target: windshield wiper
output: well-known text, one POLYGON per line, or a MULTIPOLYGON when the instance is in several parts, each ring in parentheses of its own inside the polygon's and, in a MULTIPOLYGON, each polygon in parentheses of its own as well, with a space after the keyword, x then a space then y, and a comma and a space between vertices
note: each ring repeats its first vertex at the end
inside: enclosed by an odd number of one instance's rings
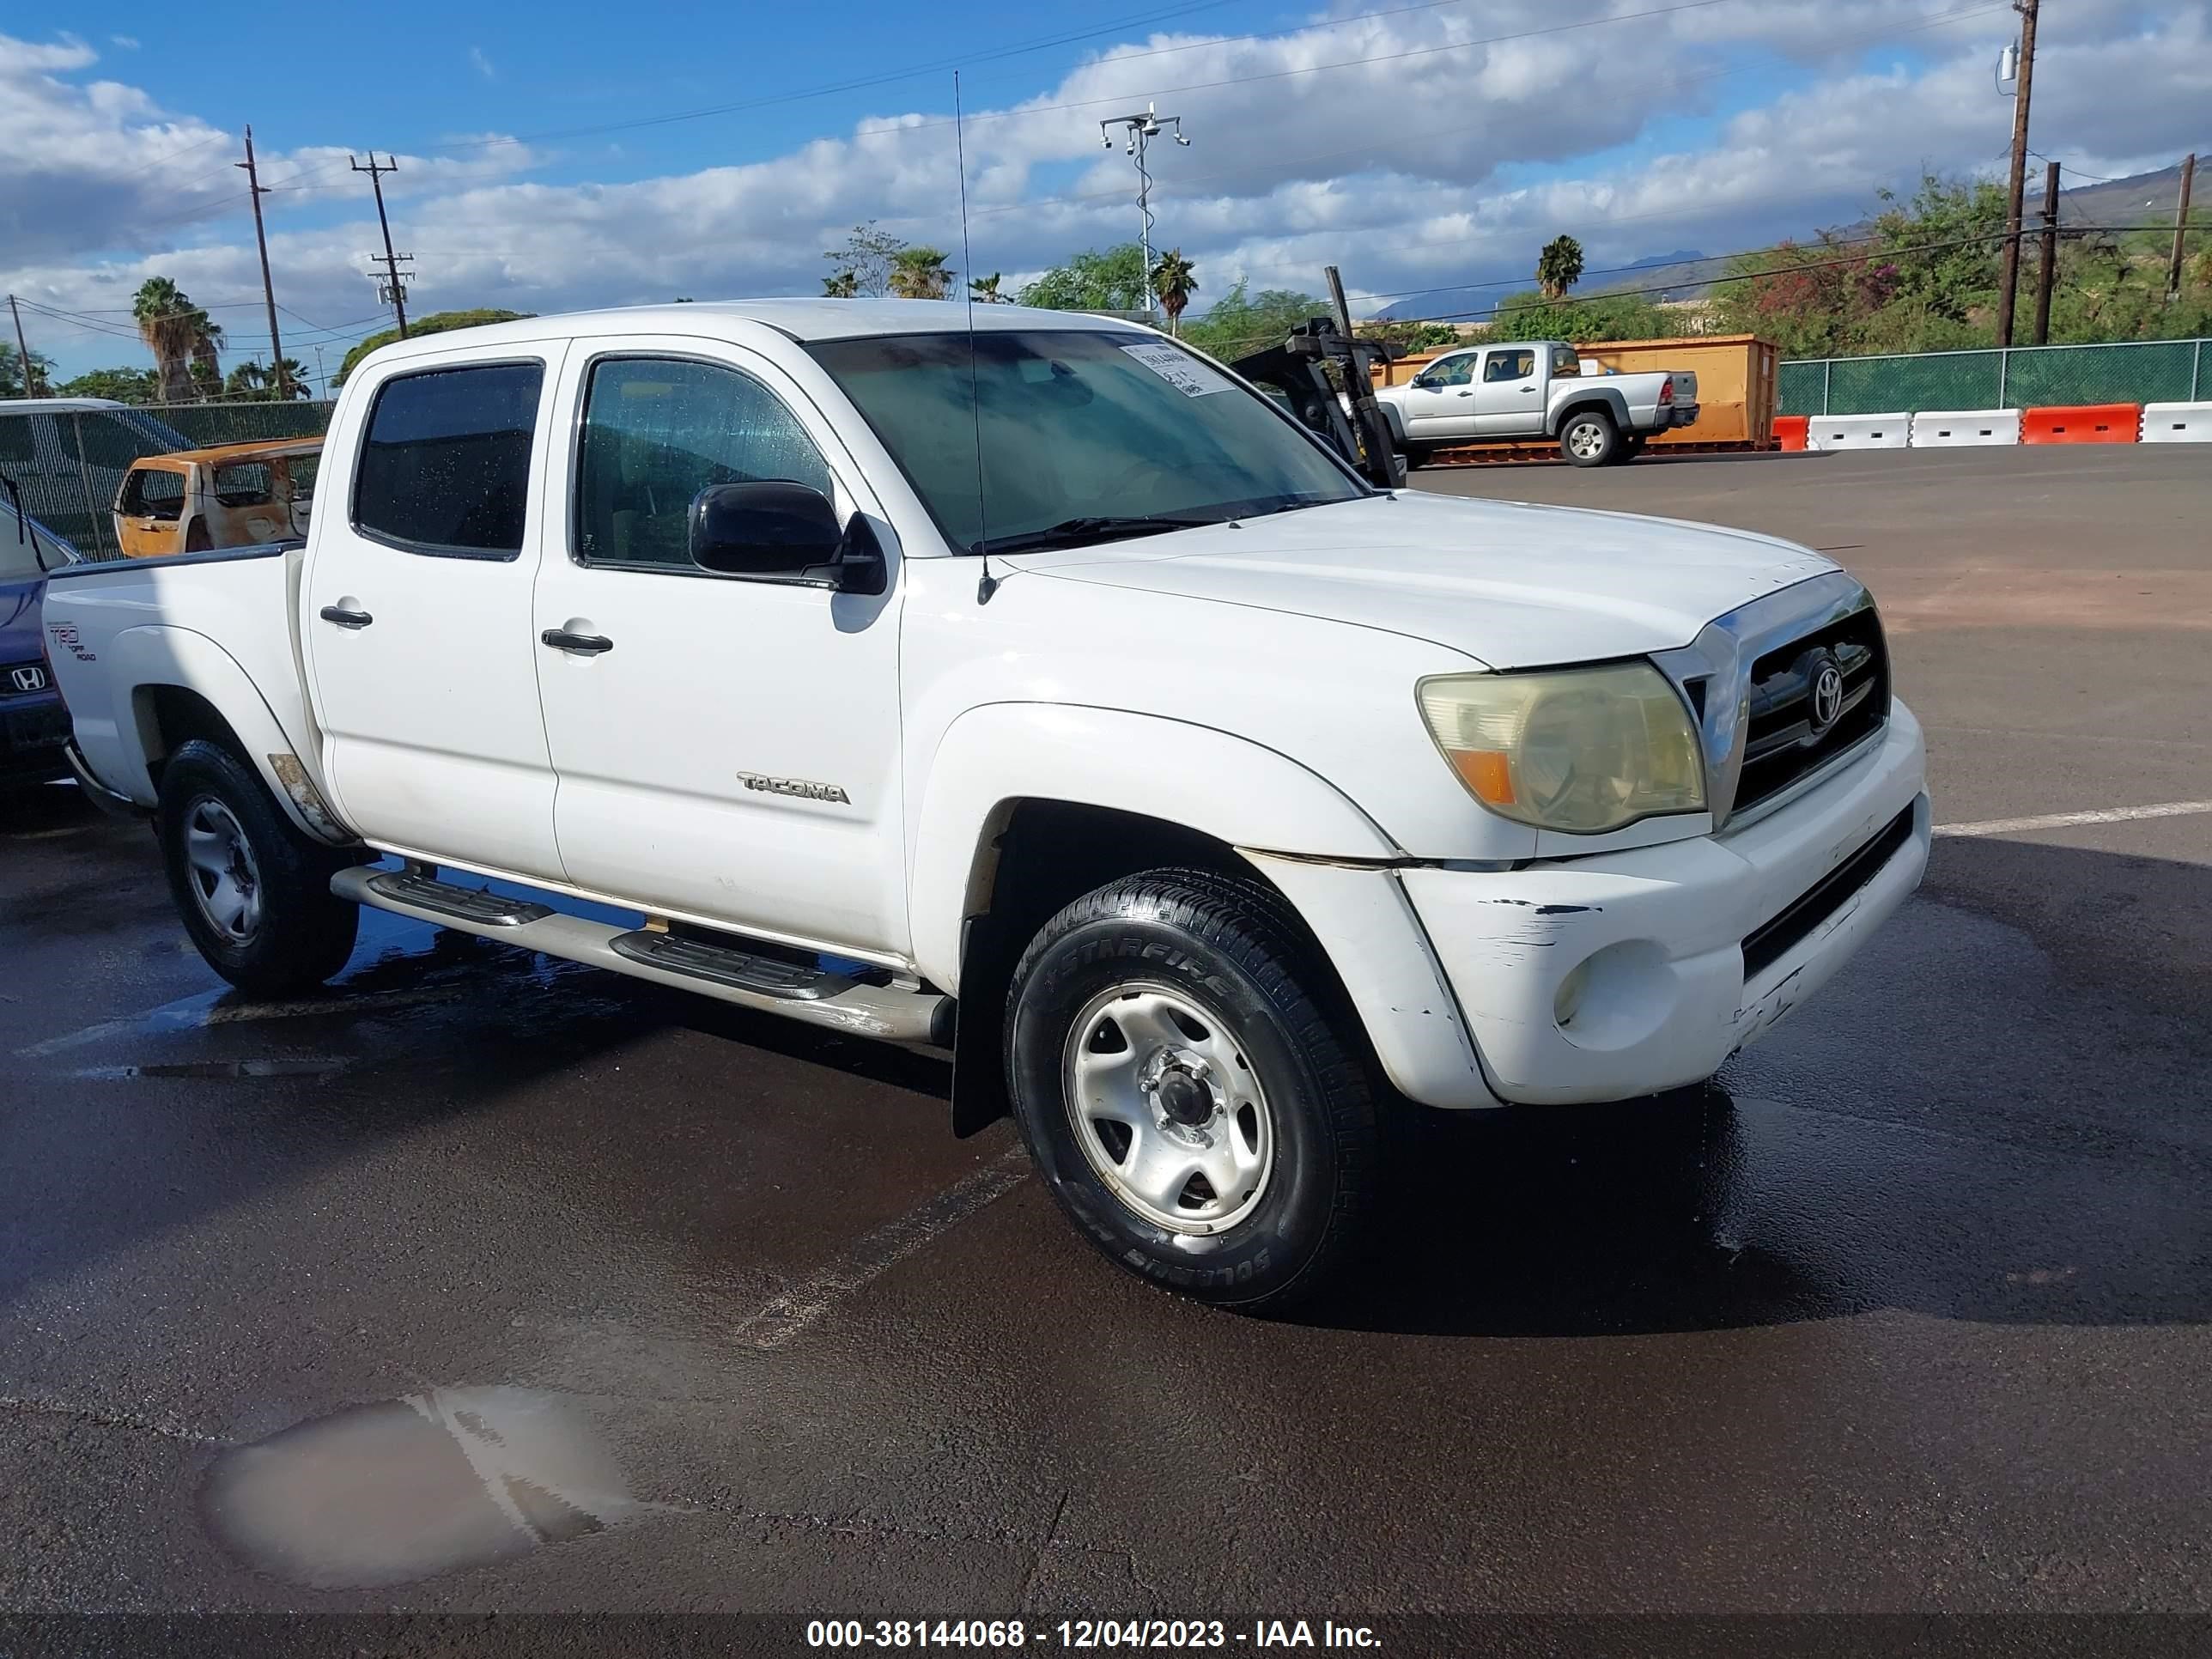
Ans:
POLYGON ((1098 542, 1164 532, 1178 529, 1215 526, 1229 521, 1222 518, 1185 515, 1091 515, 1072 518, 1042 529, 991 539, 971 545, 973 553, 1006 553, 1081 545, 1098 542))

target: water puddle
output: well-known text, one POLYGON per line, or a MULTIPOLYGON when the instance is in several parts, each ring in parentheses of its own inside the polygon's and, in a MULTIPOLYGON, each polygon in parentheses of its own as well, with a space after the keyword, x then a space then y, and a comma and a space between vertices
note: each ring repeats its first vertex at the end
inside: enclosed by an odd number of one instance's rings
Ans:
POLYGON ((201 1494, 205 1522, 223 1546, 250 1566, 294 1583, 320 1589, 373 1589, 408 1583, 457 1570, 483 1566, 604 1529, 637 1509, 612 1459, 582 1419, 556 1397, 517 1388, 449 1388, 345 1410, 225 1452, 210 1471, 201 1494))

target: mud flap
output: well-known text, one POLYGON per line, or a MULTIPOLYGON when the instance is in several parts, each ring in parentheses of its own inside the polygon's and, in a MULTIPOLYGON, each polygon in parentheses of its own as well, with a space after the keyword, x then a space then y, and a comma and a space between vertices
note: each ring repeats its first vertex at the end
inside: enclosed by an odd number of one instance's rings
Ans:
POLYGON ((1004 1026, 1003 1012, 990 1018, 976 1009, 972 1018, 967 1003, 962 1003, 955 1015, 951 1103, 951 1130, 956 1138, 969 1138, 1012 1114, 1002 1043, 1004 1026))

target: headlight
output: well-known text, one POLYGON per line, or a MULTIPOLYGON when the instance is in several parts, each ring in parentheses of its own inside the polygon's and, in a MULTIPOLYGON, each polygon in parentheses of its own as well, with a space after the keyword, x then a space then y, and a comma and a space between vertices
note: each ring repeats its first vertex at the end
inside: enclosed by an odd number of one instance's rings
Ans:
POLYGON ((1416 690, 1423 716, 1436 742, 1468 792, 1492 812, 1540 828, 1587 835, 1611 830, 1650 815, 1703 811, 1705 805, 1702 755, 1689 711, 1670 683, 1650 663, 1635 662, 1534 673, 1437 677, 1422 681, 1416 690))

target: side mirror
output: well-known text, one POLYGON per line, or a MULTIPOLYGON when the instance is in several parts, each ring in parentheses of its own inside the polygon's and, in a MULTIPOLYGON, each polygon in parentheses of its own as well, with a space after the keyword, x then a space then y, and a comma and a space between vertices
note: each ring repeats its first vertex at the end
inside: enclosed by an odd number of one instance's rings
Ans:
POLYGON ((819 491, 803 483, 778 480, 709 485, 694 498, 689 515, 689 547, 694 564, 711 573, 749 580, 823 586, 866 594, 884 592, 885 564, 880 546, 867 522, 856 513, 849 525, 841 525, 830 501, 819 491))

